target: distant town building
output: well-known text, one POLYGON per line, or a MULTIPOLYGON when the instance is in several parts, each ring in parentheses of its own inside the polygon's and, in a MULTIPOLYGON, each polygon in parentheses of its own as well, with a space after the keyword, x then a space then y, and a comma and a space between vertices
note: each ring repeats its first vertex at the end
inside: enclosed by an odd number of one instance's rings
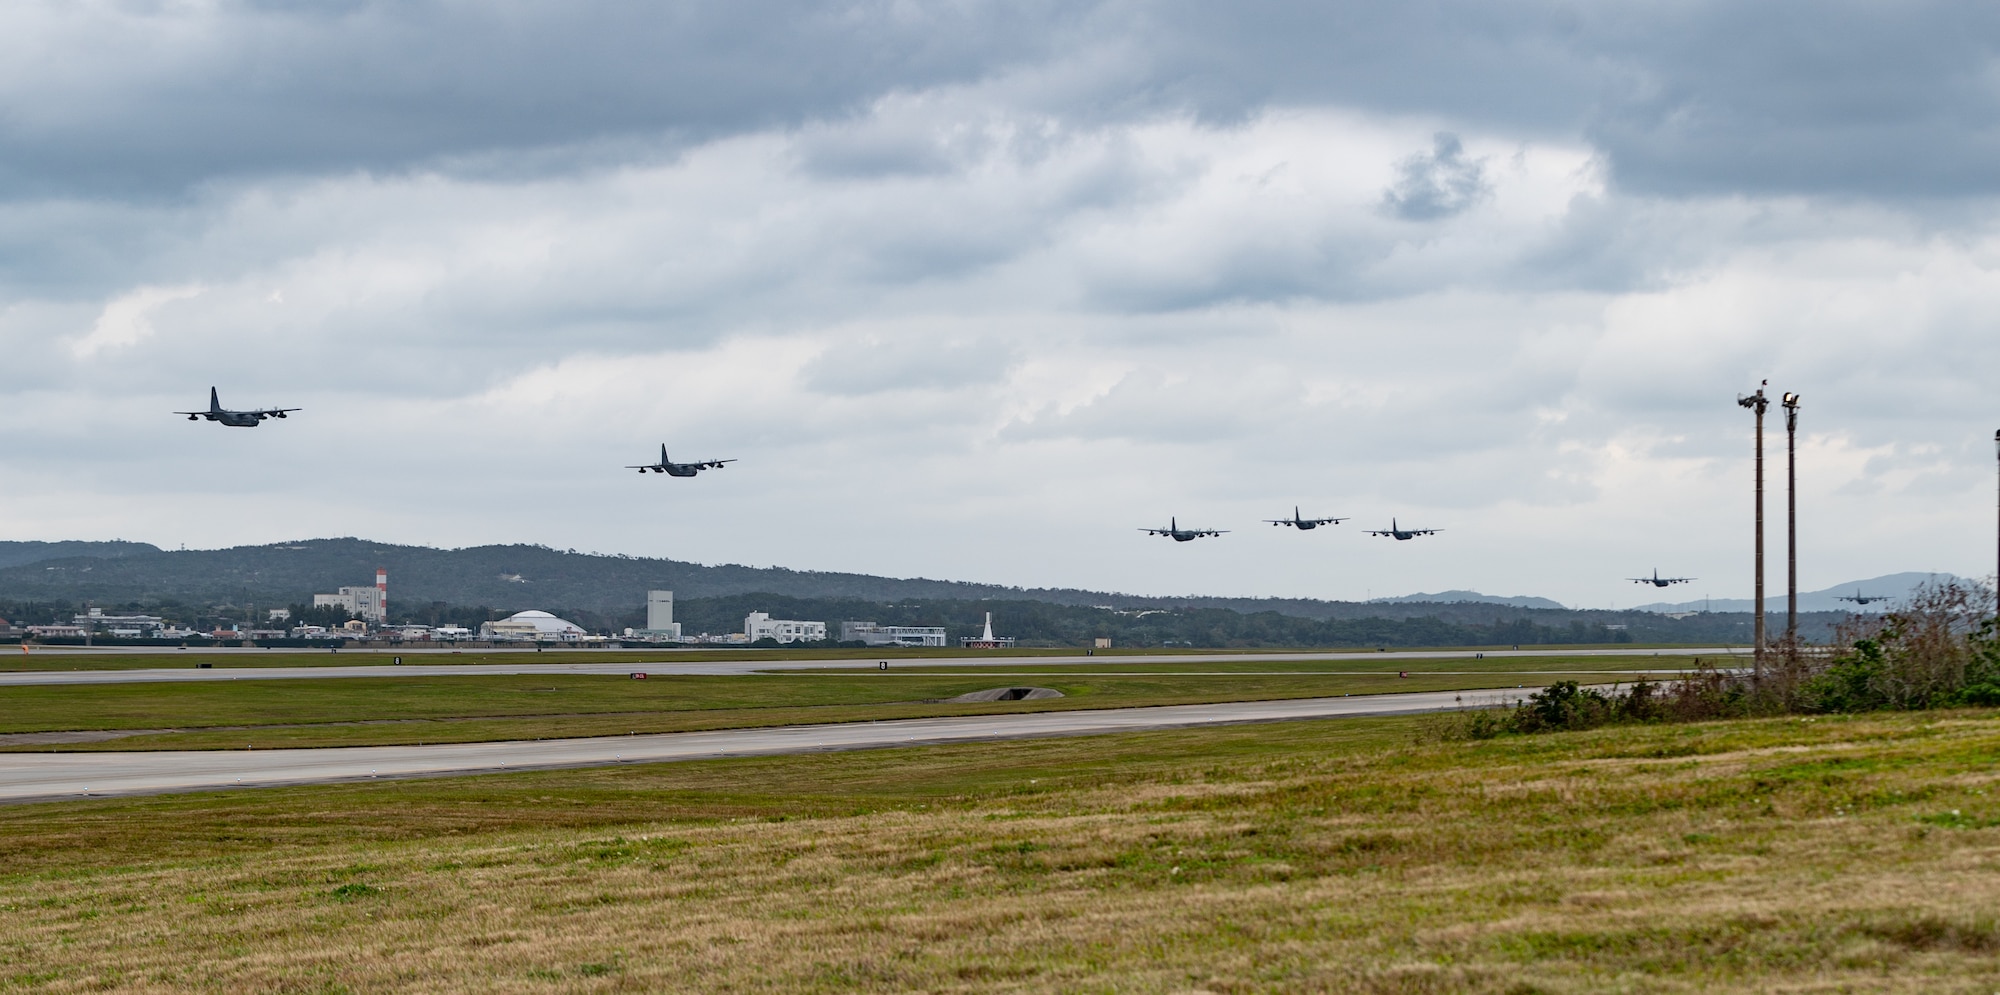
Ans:
POLYGON ((804 641, 824 641, 827 637, 827 625, 823 622, 774 619, 764 612, 754 612, 745 617, 743 634, 750 643, 769 637, 780 643, 788 643, 804 641))
POLYGON ((25 631, 2 618, 0 618, 0 638, 12 638, 22 636, 25 631))
POLYGON ((451 640, 470 639, 475 635, 474 631, 468 628, 460 626, 443 625, 434 627, 432 631, 432 639, 437 640, 451 640))
POLYGON ((587 634, 582 628, 545 611, 530 610, 516 613, 503 620, 482 623, 479 632, 481 638, 497 641, 573 642, 581 641, 587 634))
POLYGON ((635 639, 678 642, 682 640, 681 625, 673 620, 673 592, 669 590, 649 590, 647 596, 647 620, 644 629, 625 629, 625 635, 635 639))
POLYGON ((1112 648, 1112 639, 1108 637, 1096 637, 1094 640, 1094 648, 1098 648, 1107 649, 1112 648))
POLYGON ((994 649, 1014 647, 1014 637, 996 637, 992 630, 992 612, 986 612, 983 635, 979 637, 961 637, 962 648, 994 649))
POLYGON ((871 621, 843 621, 841 625, 841 642, 859 641, 869 646, 943 647, 947 645, 947 635, 945 627, 915 626, 883 626, 871 621))
POLYGON ((87 635, 89 631, 85 627, 77 625, 48 624, 50 625, 31 625, 26 628, 29 635, 38 638, 81 638, 87 635))
POLYGON ((163 628, 165 623, 163 618, 144 614, 106 614, 102 609, 93 607, 87 613, 73 616, 72 624, 92 632, 123 638, 137 638, 149 636, 163 628))
POLYGON ((381 624, 387 617, 386 570, 378 569, 375 587, 350 586, 340 587, 337 594, 314 594, 313 607, 334 607, 343 609, 368 622, 381 624))

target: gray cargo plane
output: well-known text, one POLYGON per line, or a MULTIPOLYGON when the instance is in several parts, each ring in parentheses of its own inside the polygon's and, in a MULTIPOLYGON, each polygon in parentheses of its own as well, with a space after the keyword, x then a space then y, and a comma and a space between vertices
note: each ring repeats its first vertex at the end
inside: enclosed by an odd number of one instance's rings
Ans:
POLYGON ((1301 530, 1310 530, 1322 525, 1337 524, 1348 519, 1331 517, 1327 518, 1305 519, 1301 516, 1299 509, 1295 506, 1294 516, 1290 519, 1270 520, 1264 520, 1275 526, 1291 526, 1301 530))
POLYGON ((701 470, 721 467, 726 463, 738 461, 734 459, 710 460, 686 463, 676 463, 670 460, 664 445, 662 443, 659 463, 625 467, 638 470, 642 474, 648 472, 663 473, 676 477, 695 477, 701 470))
POLYGON ((1398 526, 1396 519, 1392 517, 1392 525, 1390 530, 1367 530, 1370 535, 1392 537, 1397 540, 1402 541, 1411 539, 1415 537, 1433 535, 1443 530, 1425 529, 1416 529, 1404 530, 1398 526))
POLYGON ((1857 587, 1856 595, 1852 596, 1839 596, 1835 600, 1852 602, 1861 607, 1873 602, 1891 600, 1890 596, 1870 595, 1863 595, 1857 587))
POLYGON ((1627 578, 1633 582, 1652 585, 1656 587, 1664 588, 1674 584, 1687 583, 1697 578, 1678 577, 1674 578, 1663 578, 1659 576, 1656 568, 1651 577, 1627 578))
POLYGON ((267 418, 286 418, 288 413, 303 410, 299 408, 283 408, 236 411, 222 408, 216 388, 212 386, 210 408, 206 411, 178 411, 173 413, 187 416, 189 421, 197 421, 204 418, 231 427, 257 427, 267 418))
POLYGON ((1203 537, 1218 536, 1228 530, 1188 529, 1184 530, 1179 528, 1177 524, 1177 518, 1170 517, 1170 526, 1166 530, 1147 528, 1139 529, 1151 535, 1167 536, 1178 542, 1186 542, 1203 537))

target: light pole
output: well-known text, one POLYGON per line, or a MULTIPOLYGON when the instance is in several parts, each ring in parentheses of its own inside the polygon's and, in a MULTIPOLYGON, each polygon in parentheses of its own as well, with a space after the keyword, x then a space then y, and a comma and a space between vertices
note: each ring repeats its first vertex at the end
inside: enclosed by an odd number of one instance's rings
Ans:
POLYGON ((1764 518, 1763 421, 1769 404, 1764 388, 1769 385, 1766 379, 1753 395, 1737 397, 1739 406, 1752 410, 1756 416, 1755 445, 1755 537, 1754 612, 1754 676, 1761 684, 1766 646, 1764 590, 1764 518))
MULTIPOLYGON (((1996 571, 1995 580, 1996 602, 1996 614, 2000 614, 2000 548, 1996 548, 1996 571)), ((1995 432, 1996 459, 2000 459, 2000 431, 1995 432)))
POLYGON ((1785 413, 1787 436, 1788 478, 1788 604, 1786 639, 1787 653, 1795 652, 1798 606, 1797 592, 1796 525, 1796 464, 1795 441, 1800 394, 1788 392, 1783 395, 1782 403, 1785 413))

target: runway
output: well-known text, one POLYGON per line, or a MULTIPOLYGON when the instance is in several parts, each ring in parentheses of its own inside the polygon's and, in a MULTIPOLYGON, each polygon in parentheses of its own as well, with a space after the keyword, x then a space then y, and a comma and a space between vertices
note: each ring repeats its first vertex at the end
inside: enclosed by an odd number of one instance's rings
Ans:
POLYGON ((1482 691, 1438 692, 977 716, 964 716, 611 737, 412 746, 359 747, 253 751, 180 751, 58 754, 0 753, 0 802, 22 802, 419 777, 836 751, 1028 738, 1057 737, 1260 722, 1418 713, 1509 702, 1532 693, 1533 688, 1482 691))
MULTIPOLYGON (((352 665, 273 667, 230 667, 196 668, 195 661, 207 662, 215 650, 192 651, 185 667, 118 670, 41 670, 0 672, 0 686, 385 677, 442 677, 496 675, 574 675, 621 676, 636 672, 665 676, 690 675, 741 675, 761 672, 870 669, 874 663, 864 658, 676 662, 668 652, 649 658, 633 653, 601 662, 540 664, 526 662, 479 664, 415 663, 397 666, 386 662, 352 665)), ((1364 653, 1291 653, 1017 657, 972 656, 889 660, 891 671, 937 667, 1028 668, 1043 666, 1239 663, 1256 662, 1461 660, 1533 657, 1727 657, 1740 651, 1725 647, 1680 647, 1663 649, 1619 650, 1423 651, 1364 653)), ((55 667, 69 661, 51 651, 38 664, 55 667)))

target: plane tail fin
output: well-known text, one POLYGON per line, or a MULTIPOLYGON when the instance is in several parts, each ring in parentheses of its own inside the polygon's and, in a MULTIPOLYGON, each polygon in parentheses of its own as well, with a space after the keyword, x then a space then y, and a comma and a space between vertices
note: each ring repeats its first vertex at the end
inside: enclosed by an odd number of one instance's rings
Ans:
POLYGON ((211 397, 210 412, 219 412, 222 410, 219 402, 219 396, 216 388, 212 385, 211 390, 211 397))
POLYGON ((669 457, 664 442, 661 446, 660 459, 661 466, 667 466, 670 462, 669 457))

